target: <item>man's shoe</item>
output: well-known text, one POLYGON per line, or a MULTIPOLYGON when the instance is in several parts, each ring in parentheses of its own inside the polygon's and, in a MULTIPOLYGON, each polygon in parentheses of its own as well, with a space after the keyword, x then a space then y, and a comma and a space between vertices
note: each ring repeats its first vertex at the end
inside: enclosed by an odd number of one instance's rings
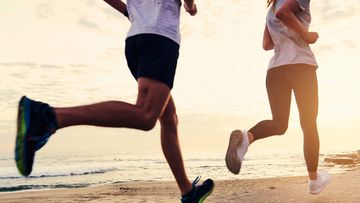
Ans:
POLYGON ((51 135, 56 131, 57 127, 57 123, 55 114, 54 109, 47 104, 42 102, 34 101, 24 96, 23 96, 19 102, 17 122, 17 130, 15 152, 15 159, 17 167, 20 173, 24 176, 29 176, 32 170, 34 160, 35 152, 37 151, 45 145, 51 135))
POLYGON ((213 180, 209 179, 205 180, 202 184, 197 186, 196 184, 199 182, 200 178, 201 177, 197 177, 193 182, 192 184, 193 188, 192 191, 182 197, 181 200, 182 203, 201 203, 210 195, 213 190, 214 186, 215 186, 213 180))

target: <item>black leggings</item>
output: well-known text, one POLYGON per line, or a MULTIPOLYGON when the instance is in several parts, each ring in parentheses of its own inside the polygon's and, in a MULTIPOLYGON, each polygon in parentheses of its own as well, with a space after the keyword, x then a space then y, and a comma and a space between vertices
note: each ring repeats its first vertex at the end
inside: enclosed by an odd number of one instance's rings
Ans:
POLYGON ((318 110, 318 88, 316 70, 313 66, 302 64, 296 64, 294 65, 290 65, 282 66, 270 69, 267 74, 266 83, 267 91, 272 113, 272 120, 265 120, 260 122, 249 130, 254 136, 254 140, 260 139, 275 135, 282 135, 287 131, 292 91, 294 91, 299 112, 301 125, 304 136, 304 154, 308 172, 316 172, 318 167, 319 145, 319 140, 316 121, 318 110))

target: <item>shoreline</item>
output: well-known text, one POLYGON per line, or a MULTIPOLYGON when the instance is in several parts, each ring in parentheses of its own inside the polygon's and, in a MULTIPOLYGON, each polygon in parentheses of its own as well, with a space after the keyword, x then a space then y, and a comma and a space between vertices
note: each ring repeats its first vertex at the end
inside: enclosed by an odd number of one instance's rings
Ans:
MULTIPOLYGON (((303 176, 274 178, 258 179, 220 180, 215 180, 215 187, 213 193, 208 197, 206 202, 303 202, 356 202, 360 200, 360 189, 358 181, 360 180, 360 167, 356 166, 353 171, 349 171, 339 174, 332 174, 330 184, 318 195, 311 195, 307 193, 307 177, 303 176)), ((96 202, 94 203, 106 202, 180 202, 180 195, 175 181, 137 181, 133 182, 126 182, 91 186, 82 188, 60 189, 32 190, 0 193, 0 202, 6 203, 15 202, 35 202, 40 203, 51 202, 67 202, 71 203, 78 202, 96 202)))

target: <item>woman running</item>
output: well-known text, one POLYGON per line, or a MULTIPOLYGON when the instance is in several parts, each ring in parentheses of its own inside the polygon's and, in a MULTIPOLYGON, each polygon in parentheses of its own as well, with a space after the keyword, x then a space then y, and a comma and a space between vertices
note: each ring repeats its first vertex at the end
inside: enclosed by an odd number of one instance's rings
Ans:
POLYGON ((266 51, 274 49, 274 55, 269 64, 266 81, 267 91, 272 113, 272 120, 265 120, 258 123, 248 131, 234 130, 231 134, 228 148, 226 156, 226 164, 228 168, 232 173, 237 174, 240 172, 241 166, 249 145, 255 141, 261 139, 275 135, 282 135, 287 131, 292 91, 294 92, 299 112, 301 125, 304 136, 304 153, 309 179, 308 193, 317 194, 329 183, 330 175, 325 171, 318 171, 319 143, 319 139, 316 122, 318 111, 318 89, 316 71, 318 66, 314 55, 310 48, 309 44, 314 44, 318 38, 318 33, 308 31, 309 25, 311 20, 310 7, 310 0, 267 0, 269 9, 266 22, 263 38, 263 47, 266 51))

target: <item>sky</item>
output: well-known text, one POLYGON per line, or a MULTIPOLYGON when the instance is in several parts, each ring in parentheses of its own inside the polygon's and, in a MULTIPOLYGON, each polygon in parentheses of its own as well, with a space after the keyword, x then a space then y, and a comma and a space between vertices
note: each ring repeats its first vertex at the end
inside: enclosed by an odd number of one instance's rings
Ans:
MULTIPOLYGON (((135 103, 137 88, 136 83, 127 68, 124 53, 124 43, 130 24, 125 18, 102 1, 90 0, 76 1, 34 0, 30 1, 12 0, 0 0, 0 113, 0 153, 12 153, 15 140, 15 125, 17 102, 24 93, 34 99, 47 102, 54 106, 72 106, 114 99, 135 103)), ((190 152, 196 150, 226 150, 229 133, 234 129, 249 129, 259 121, 271 117, 265 86, 265 79, 268 63, 272 55, 271 51, 265 52, 261 46, 266 13, 266 2, 250 0, 228 0, 226 1, 196 1, 199 13, 193 18, 182 9, 181 18, 181 29, 182 39, 173 95, 178 110, 180 139, 184 152, 190 152)), ((360 95, 357 89, 360 85, 360 40, 359 36, 360 32, 360 0, 335 1, 321 0, 311 0, 312 20, 310 30, 319 32, 320 38, 312 47, 319 64, 318 73, 320 106, 318 121, 322 151, 359 150, 360 118, 360 95)), ((126 129, 108 129, 82 126, 60 130, 42 151, 47 152, 75 151, 160 150, 159 126, 147 133, 126 129)), ((256 142, 249 153, 273 153, 285 151, 302 152, 302 136, 296 106, 293 98, 288 134, 256 142)))

